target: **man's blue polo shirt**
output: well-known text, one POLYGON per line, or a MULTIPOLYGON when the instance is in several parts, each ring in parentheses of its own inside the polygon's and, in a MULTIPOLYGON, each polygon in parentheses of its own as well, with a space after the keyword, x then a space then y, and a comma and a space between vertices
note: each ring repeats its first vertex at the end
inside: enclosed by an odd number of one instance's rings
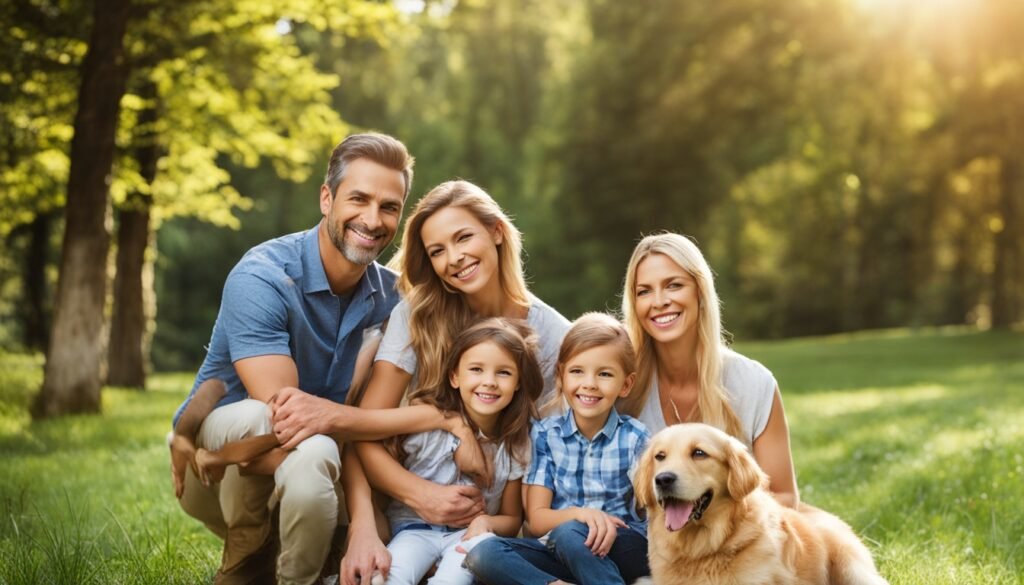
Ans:
POLYGON ((288 235, 260 244, 247 252, 227 277, 208 351, 189 396, 174 415, 175 424, 199 385, 207 379, 218 378, 225 382, 228 391, 218 407, 249 397, 233 365, 236 360, 262 355, 288 355, 296 362, 299 379, 298 387, 309 393, 343 404, 348 392, 364 331, 385 321, 399 300, 395 285, 398 275, 375 262, 371 263, 349 298, 338 297, 331 292, 320 256, 317 226, 307 231, 288 235))

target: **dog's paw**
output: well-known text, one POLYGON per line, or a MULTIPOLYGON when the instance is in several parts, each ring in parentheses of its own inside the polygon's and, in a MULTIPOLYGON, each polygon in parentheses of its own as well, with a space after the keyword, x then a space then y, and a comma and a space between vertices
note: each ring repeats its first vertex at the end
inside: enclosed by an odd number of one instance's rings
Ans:
POLYGON ((649 577, 643 577, 632 583, 632 585, 654 585, 654 581, 649 577))

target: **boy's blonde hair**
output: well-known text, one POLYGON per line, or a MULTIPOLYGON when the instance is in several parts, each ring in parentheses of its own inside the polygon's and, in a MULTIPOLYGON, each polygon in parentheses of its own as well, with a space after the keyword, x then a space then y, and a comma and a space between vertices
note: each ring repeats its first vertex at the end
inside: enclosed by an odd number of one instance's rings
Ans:
POLYGON ((634 349, 627 331, 622 323, 610 315, 602 312, 587 312, 576 319, 563 339, 559 352, 556 369, 556 384, 557 392, 540 408, 544 413, 564 412, 565 405, 562 393, 562 378, 565 364, 578 354, 597 347, 612 346, 616 348, 620 365, 627 376, 636 372, 636 358, 634 349))

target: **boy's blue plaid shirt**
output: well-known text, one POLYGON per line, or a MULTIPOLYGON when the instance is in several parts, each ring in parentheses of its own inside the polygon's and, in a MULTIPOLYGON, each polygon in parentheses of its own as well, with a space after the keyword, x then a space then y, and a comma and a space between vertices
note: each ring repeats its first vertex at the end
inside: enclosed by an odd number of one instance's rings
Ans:
POLYGON ((646 521, 637 513, 631 477, 632 472, 648 442, 650 435, 644 425, 632 417, 620 416, 613 408, 604 426, 590 441, 579 431, 571 411, 535 422, 531 430, 533 456, 530 469, 524 483, 546 487, 553 492, 551 508, 557 510, 575 506, 599 509, 626 522, 631 528, 646 535, 646 521))

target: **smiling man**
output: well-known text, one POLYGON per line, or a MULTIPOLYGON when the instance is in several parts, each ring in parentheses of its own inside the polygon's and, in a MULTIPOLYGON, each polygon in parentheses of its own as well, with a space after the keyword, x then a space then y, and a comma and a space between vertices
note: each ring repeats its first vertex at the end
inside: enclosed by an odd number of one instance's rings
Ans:
POLYGON ((360 134, 347 137, 334 149, 318 199, 323 219, 313 229, 264 242, 247 252, 228 276, 207 354, 189 397, 174 416, 175 424, 203 381, 223 380, 227 392, 204 421, 195 439, 196 446, 214 450, 229 441, 274 432, 288 452, 272 476, 240 475, 237 466, 230 466, 221 483, 203 487, 190 469, 185 472, 182 507, 225 541, 224 557, 215 581, 219 583, 275 581, 263 561, 273 558, 275 540, 270 519, 272 511, 278 515, 280 550, 276 565, 277 583, 311 583, 317 579, 327 556, 338 517, 337 484, 342 466, 337 443, 317 430, 327 403, 343 403, 349 391, 364 333, 382 325, 397 302, 396 275, 374 261, 394 237, 411 184, 413 159, 400 141, 382 134, 360 134))

